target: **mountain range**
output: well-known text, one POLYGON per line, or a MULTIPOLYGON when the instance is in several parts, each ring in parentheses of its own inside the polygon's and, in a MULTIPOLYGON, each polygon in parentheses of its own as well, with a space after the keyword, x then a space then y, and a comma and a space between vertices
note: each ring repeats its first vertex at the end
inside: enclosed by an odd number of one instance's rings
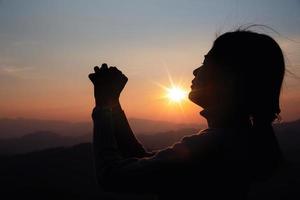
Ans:
MULTIPOLYGON (((75 137, 92 132, 92 121, 86 122, 73 122, 53 120, 30 119, 22 118, 0 118, 0 139, 5 139, 21 137, 25 135, 30 134, 36 132, 44 131, 48 131, 59 134, 63 136, 75 137)), ((138 134, 150 134, 158 132, 161 132, 186 128, 194 128, 201 129, 207 126, 203 124, 187 123, 177 123, 166 121, 158 121, 146 119, 134 118, 129 118, 128 120, 131 127, 134 132, 138 134)))
MULTIPOLYGON (((56 147, 69 147, 78 144, 91 142, 92 136, 90 125, 87 123, 73 123, 58 121, 28 120, 20 119, 2 120, 0 122, 0 128, 2 135, 5 131, 7 135, 11 131, 16 135, 20 135, 22 136, 0 138, 0 155, 8 155, 21 154, 56 147), (16 134, 16 130, 21 130, 22 134, 16 134), (37 128, 34 128, 34 121, 37 125, 37 128), (28 126, 30 131, 24 131, 28 126), (50 125, 56 125, 51 128, 50 125)), ((146 148, 151 150, 163 148, 171 145, 185 136, 195 134, 206 127, 193 124, 177 124, 169 122, 154 121, 139 119, 132 119, 131 123, 140 125, 134 125, 136 130, 141 132, 135 132, 136 136, 146 148)), ((275 133, 279 143, 291 152, 297 152, 300 148, 299 143, 300 145, 300 120, 295 120, 297 121, 274 124, 275 133)), ((292 157, 298 157, 290 152, 287 156, 292 157)))

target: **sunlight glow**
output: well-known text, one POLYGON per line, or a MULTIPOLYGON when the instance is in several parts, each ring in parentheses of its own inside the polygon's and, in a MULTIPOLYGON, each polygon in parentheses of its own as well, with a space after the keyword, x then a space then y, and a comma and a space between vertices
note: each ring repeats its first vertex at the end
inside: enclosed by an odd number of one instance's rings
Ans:
POLYGON ((174 86, 176 87, 168 88, 167 91, 167 96, 170 101, 176 102, 180 102, 187 98, 187 92, 181 88, 174 86))
POLYGON ((167 74, 167 76, 169 80, 169 84, 167 84, 168 86, 162 84, 157 82, 152 82, 164 90, 164 93, 157 99, 167 99, 169 104, 167 105, 172 105, 174 106, 175 104, 179 106, 179 107, 183 112, 183 105, 186 101, 188 96, 189 91, 185 89, 184 85, 188 85, 182 80, 184 79, 180 78, 175 82, 167 69, 167 67, 165 66, 167 74))

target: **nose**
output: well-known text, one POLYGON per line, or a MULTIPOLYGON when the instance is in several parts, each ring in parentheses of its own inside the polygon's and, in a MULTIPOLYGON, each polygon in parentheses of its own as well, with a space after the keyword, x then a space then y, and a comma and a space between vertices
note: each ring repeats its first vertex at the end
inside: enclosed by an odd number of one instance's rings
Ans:
POLYGON ((199 66, 198 68, 197 68, 193 71, 193 75, 196 76, 197 76, 198 72, 200 68, 199 66))

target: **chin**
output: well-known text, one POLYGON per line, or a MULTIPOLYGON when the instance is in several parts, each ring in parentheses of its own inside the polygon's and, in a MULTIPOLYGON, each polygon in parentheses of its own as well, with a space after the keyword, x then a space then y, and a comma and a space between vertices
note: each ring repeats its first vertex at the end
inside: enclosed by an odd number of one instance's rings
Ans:
POLYGON ((199 98, 196 96, 198 96, 197 93, 192 90, 189 94, 188 96, 189 100, 198 105, 199 105, 199 101, 198 103, 199 98))
POLYGON ((204 107, 205 107, 207 103, 205 103, 205 97, 204 97, 198 94, 200 93, 197 92, 192 90, 189 94, 188 96, 190 101, 191 101, 197 105, 203 108, 204 107))

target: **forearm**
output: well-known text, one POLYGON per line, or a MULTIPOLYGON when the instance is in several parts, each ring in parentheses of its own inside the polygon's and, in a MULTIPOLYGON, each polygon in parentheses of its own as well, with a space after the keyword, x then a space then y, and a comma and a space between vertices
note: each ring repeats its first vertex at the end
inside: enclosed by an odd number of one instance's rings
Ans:
POLYGON ((94 156, 96 168, 96 173, 101 176, 104 168, 112 163, 117 162, 120 158, 119 150, 118 148, 116 139, 114 135, 114 126, 112 116, 112 112, 106 108, 96 106, 93 110, 92 116, 93 120, 93 146, 94 156))
POLYGON ((121 152, 124 157, 142 157, 149 156, 150 154, 146 152, 146 151, 142 145, 136 138, 129 124, 126 116, 124 112, 120 106, 114 108, 113 115, 113 120, 115 127, 115 133, 118 145, 121 152))
MULTIPOLYGON (((108 190, 117 191, 122 188, 126 190, 131 187, 121 184, 123 182, 119 178, 126 175, 131 173, 126 170, 132 171, 131 170, 135 171, 136 166, 140 167, 140 164, 130 166, 128 165, 138 159, 133 158, 128 160, 124 158, 122 150, 120 150, 118 143, 115 136, 116 125, 113 117, 116 113, 110 108, 105 108, 96 106, 93 111, 92 117, 94 125, 93 134, 93 146, 95 166, 98 183, 104 188, 108 190)), ((126 147, 125 151, 130 150, 137 155, 144 149, 140 146, 141 150, 137 150, 137 147, 133 147, 135 151, 131 150, 130 144, 127 142, 129 146, 126 147)), ((135 140, 136 141, 130 141, 136 139, 132 136, 126 137, 129 135, 122 135, 124 140, 128 139, 129 141, 139 143, 135 140)), ((136 179, 140 178, 136 175, 133 174, 129 177, 136 179)), ((120 119, 125 119, 120 114, 120 119)), ((124 182, 128 184, 129 179, 124 182)), ((134 157, 139 157, 137 156, 131 156, 134 157)), ((122 127, 118 126, 120 128, 122 127)))

